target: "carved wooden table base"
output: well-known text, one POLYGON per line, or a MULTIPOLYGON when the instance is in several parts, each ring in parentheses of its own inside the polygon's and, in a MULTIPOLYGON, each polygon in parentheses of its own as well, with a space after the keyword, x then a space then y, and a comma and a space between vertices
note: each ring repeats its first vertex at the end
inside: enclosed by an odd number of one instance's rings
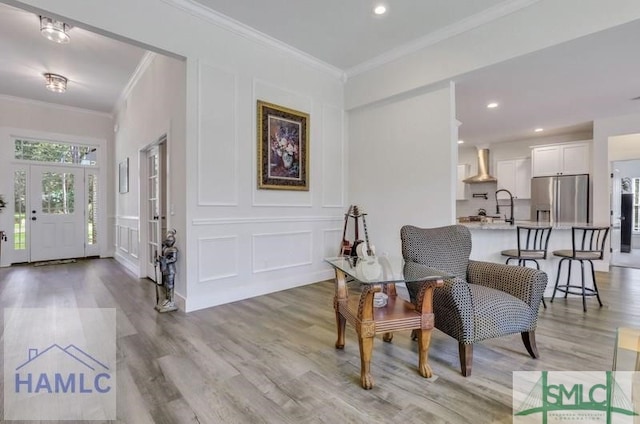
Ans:
POLYGON ((421 376, 428 378, 432 376, 432 371, 428 364, 428 354, 434 320, 432 301, 434 287, 442 286, 442 280, 433 280, 424 283, 418 297, 419 301, 417 306, 398 297, 393 283, 374 285, 363 285, 360 296, 349 296, 346 284, 346 276, 344 272, 336 268, 336 279, 334 303, 337 327, 337 340, 335 345, 337 349, 343 349, 345 344, 345 326, 347 321, 354 326, 357 333, 361 360, 361 384, 364 389, 371 389, 374 385, 374 381, 370 371, 370 364, 372 355, 374 338, 376 334, 383 334, 383 340, 391 343, 393 336, 393 331, 417 329, 419 349, 418 371, 421 376), (384 290, 388 297, 387 305, 380 308, 374 308, 374 292, 384 290))

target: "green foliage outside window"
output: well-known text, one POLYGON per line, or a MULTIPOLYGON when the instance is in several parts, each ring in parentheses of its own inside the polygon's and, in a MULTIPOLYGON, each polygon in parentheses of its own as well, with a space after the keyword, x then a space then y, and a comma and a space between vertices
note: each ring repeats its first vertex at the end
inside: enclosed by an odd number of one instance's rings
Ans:
POLYGON ((62 163, 84 165, 96 165, 96 147, 44 141, 15 139, 14 159, 42 162, 55 163, 62 163))

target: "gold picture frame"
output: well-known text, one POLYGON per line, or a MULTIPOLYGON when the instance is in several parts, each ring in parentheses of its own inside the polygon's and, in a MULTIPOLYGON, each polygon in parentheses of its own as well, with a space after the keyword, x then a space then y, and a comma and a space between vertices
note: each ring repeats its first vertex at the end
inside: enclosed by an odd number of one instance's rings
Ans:
POLYGON ((294 190, 309 191, 309 114, 259 100, 257 101, 258 185, 258 189, 294 190))

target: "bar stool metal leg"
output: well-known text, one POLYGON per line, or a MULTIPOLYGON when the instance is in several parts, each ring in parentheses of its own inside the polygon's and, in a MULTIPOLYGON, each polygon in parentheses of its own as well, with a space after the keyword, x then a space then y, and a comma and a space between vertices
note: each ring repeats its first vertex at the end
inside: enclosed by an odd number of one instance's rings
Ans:
POLYGON ((591 266, 591 271, 593 284, 596 297, 599 303, 599 306, 602 307, 603 305, 600 298, 595 276, 594 266, 592 261, 589 261, 589 262, 591 266))
POLYGON ((554 298, 555 300, 556 291, 558 290, 558 286, 561 272, 562 268, 562 265, 566 258, 562 258, 559 262, 555 285, 554 284, 554 289, 550 303, 553 303, 554 298))
POLYGON ((580 260, 581 272, 581 287, 582 295, 583 311, 585 312, 587 311, 586 302, 585 282, 584 279, 584 265, 583 260, 580 260))
MULTIPOLYGON (((544 308, 545 309, 547 309, 547 306, 544 297, 544 292, 541 300, 544 308)), ((540 270, 540 267, 538 261, 534 259, 531 260, 535 263, 537 271, 538 270, 540 270)), ((524 263, 522 264, 526 266, 526 260, 523 260, 524 263)))

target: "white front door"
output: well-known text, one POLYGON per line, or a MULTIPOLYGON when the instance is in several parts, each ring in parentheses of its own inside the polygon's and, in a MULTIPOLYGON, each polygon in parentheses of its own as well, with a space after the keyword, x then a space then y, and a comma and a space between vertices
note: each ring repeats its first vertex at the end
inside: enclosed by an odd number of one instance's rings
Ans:
POLYGON ((37 165, 30 165, 30 209, 27 214, 30 220, 30 262, 81 257, 85 256, 85 230, 84 226, 85 210, 84 169, 80 168, 37 165))

